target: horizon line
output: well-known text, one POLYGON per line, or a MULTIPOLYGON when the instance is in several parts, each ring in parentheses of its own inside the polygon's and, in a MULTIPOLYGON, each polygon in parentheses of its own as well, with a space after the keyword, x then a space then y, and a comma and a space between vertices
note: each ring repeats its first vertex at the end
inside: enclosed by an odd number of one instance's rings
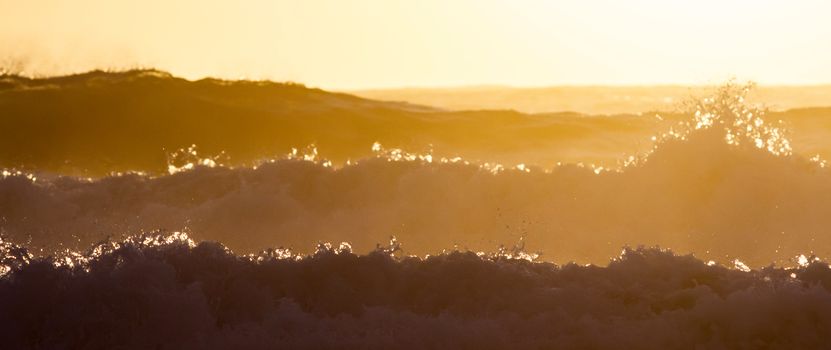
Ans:
POLYGON ((638 83, 567 82, 523 85, 508 83, 437 84, 408 84, 392 85, 340 87, 336 85, 314 84, 290 79, 260 78, 244 76, 236 77, 226 77, 219 75, 203 75, 192 77, 176 74, 168 70, 151 67, 133 67, 131 68, 98 68, 74 72, 51 74, 44 74, 23 72, 4 72, 0 70, 0 77, 16 76, 33 80, 43 80, 83 75, 98 72, 113 74, 136 72, 155 72, 166 73, 172 78, 180 79, 192 82, 211 79, 232 82, 267 82, 287 84, 299 84, 311 89, 319 89, 327 91, 348 93, 414 90, 485 90, 492 89, 529 90, 561 88, 710 88, 722 85, 726 82, 732 81, 742 84, 751 83, 761 88, 808 88, 831 87, 831 82, 817 83, 761 82, 750 79, 738 79, 732 76, 718 82, 696 83, 672 82, 638 83))

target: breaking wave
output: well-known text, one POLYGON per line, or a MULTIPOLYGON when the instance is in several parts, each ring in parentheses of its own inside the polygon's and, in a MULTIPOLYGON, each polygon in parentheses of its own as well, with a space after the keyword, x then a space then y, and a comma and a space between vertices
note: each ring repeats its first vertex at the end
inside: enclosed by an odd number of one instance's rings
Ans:
POLYGON ((0 229, 11 241, 27 243, 33 251, 51 252, 80 249, 101 239, 161 230, 189 232, 195 239, 219 241, 239 253, 251 253, 270 246, 287 246, 306 252, 318 242, 348 240, 360 251, 367 251, 392 234, 407 242, 407 253, 421 255, 454 246, 484 251, 523 238, 547 260, 557 262, 603 263, 622 246, 656 245, 726 263, 738 258, 752 266, 789 263, 792 257, 808 251, 823 257, 831 255, 831 215, 831 174, 821 158, 807 159, 794 152, 782 125, 766 118, 763 111, 743 104, 744 87, 729 85, 695 104, 689 118, 658 137, 653 152, 628 158, 618 170, 570 163, 547 169, 521 164, 514 166, 475 162, 373 146, 374 156, 336 166, 318 155, 316 149, 295 150, 284 158, 249 167, 222 167, 222 159, 201 157, 194 147, 170 156, 167 176, 126 173, 96 179, 5 171, 0 181, 0 229))
POLYGON ((0 246, 4 274, 0 279, 0 334, 5 348, 145 348, 168 349, 288 348, 297 349, 387 348, 591 348, 598 349, 777 348, 824 348, 831 340, 831 272, 828 263, 802 255, 796 267, 751 270, 740 265, 731 268, 658 249, 627 249, 605 267, 532 262, 505 251, 489 254, 453 251, 423 258, 402 255, 394 243, 364 255, 353 254, 347 243, 337 248, 322 243, 314 254, 303 255, 276 248, 253 255, 236 255, 219 243, 195 243, 184 234, 135 236, 121 242, 103 241, 84 252, 58 258, 36 258, 24 248, 4 241, 0 246))

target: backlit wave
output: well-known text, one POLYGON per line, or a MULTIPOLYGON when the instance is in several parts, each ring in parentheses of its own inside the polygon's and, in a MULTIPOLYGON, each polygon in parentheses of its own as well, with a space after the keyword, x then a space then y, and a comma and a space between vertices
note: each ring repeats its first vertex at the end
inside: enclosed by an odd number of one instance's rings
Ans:
POLYGON ((35 258, 22 247, 3 241, 0 251, 4 273, 0 278, 0 334, 3 348, 182 348, 217 349, 468 348, 485 349, 524 348, 662 349, 707 348, 824 348, 830 340, 831 317, 831 270, 826 262, 800 255, 799 264, 791 268, 750 269, 742 266, 727 267, 659 249, 628 249, 603 267, 532 262, 501 252, 487 254, 453 250, 424 258, 404 256, 393 241, 366 254, 354 254, 347 245, 322 244, 309 256, 275 248, 252 255, 238 255, 218 243, 195 243, 184 234, 135 236, 119 242, 102 242, 71 258, 35 258))
POLYGON ((831 174, 821 157, 806 158, 792 151, 786 132, 776 122, 764 119, 764 111, 742 104, 743 86, 728 86, 690 109, 689 120, 677 123, 671 131, 658 137, 653 151, 631 157, 619 169, 567 163, 549 169, 528 164, 483 163, 383 147, 379 142, 371 147, 372 155, 334 166, 312 147, 252 166, 224 167, 222 158, 201 156, 194 147, 168 159, 170 175, 151 176, 140 173, 125 173, 97 179, 6 171, 0 181, 0 230, 12 241, 28 243, 34 252, 76 250, 105 238, 161 230, 189 232, 194 239, 219 241, 239 253, 251 253, 270 246, 292 247, 303 253, 321 241, 349 241, 356 250, 364 253, 392 234, 403 240, 407 253, 421 256, 452 246, 484 251, 522 238, 547 261, 559 262, 603 263, 622 246, 657 245, 727 264, 738 258, 753 267, 774 263, 786 266, 792 257, 809 251, 821 257, 831 256, 831 216, 831 174))

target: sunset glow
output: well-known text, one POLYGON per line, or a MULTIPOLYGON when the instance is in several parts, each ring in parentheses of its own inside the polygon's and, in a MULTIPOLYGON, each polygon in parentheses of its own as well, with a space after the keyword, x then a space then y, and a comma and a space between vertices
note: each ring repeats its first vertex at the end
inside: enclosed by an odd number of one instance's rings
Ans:
POLYGON ((342 1, 336 0, 151 1, 133 2, 94 0, 65 1, 49 0, 16 1, 0 0, 0 50, 7 59, 21 61, 23 69, 33 74, 60 74, 102 68, 156 67, 190 79, 212 76, 296 81, 329 89, 354 89, 413 86, 452 86, 490 84, 533 86, 572 84, 714 84, 734 76, 764 84, 815 84, 831 82, 827 62, 831 61, 831 47, 815 44, 817 38, 831 37, 831 30, 825 21, 831 7, 826 1, 671 0, 505 1, 498 0, 414 1, 365 0, 342 1))
POLYGON ((482 349, 831 349, 831 44, 830 1, 671 0, 74 0, 0 0, 0 349, 482 349))

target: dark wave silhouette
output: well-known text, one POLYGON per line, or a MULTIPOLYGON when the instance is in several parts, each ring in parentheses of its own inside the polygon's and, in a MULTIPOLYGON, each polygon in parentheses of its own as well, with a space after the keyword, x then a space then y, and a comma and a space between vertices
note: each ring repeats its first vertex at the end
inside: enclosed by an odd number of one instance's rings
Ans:
POLYGON ((595 349, 780 348, 822 349, 831 341, 831 268, 824 262, 804 257, 801 266, 788 269, 770 267, 744 272, 655 249, 629 249, 605 267, 534 263, 503 253, 485 255, 455 251, 424 258, 406 257, 386 246, 366 255, 354 255, 346 245, 336 249, 323 244, 313 255, 299 256, 275 249, 249 256, 235 255, 218 243, 195 244, 183 236, 135 236, 123 242, 104 242, 89 249, 85 254, 43 260, 30 256, 23 248, 6 243, 0 246, 5 270, 0 282, 0 334, 4 348, 64 348, 245 349, 440 348, 591 348, 595 349))

